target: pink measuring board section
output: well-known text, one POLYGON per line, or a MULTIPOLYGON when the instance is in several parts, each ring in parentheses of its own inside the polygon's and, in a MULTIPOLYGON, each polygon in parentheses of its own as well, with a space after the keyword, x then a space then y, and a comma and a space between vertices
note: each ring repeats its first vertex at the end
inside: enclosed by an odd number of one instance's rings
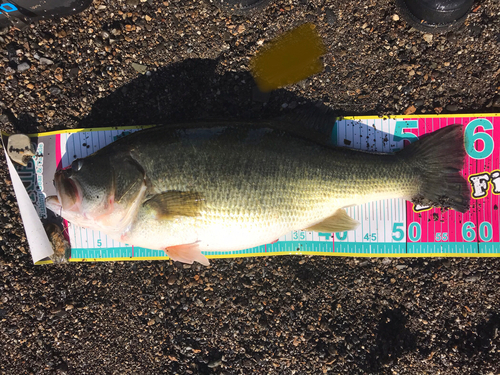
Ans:
MULTIPOLYGON (((476 237, 479 242, 479 249, 481 253, 500 253, 500 225, 499 221, 500 189, 500 163, 499 159, 500 151, 500 119, 492 117, 491 118, 485 117, 486 122, 481 123, 484 132, 490 136, 493 142, 493 148, 491 154, 489 154, 490 149, 486 149, 484 153, 487 157, 477 159, 477 173, 471 183, 472 188, 474 182, 479 185, 479 189, 473 189, 472 195, 478 207, 477 213, 478 223, 476 227, 476 237), (484 126, 489 127, 491 123, 491 129, 484 130, 484 126)), ((487 138, 483 141, 477 141, 482 144, 476 148, 484 150, 489 141, 487 138)))
MULTIPOLYGON (((471 199, 471 206, 468 212, 463 214, 454 210, 442 211, 438 208, 420 210, 411 203, 407 202, 407 253, 477 253, 479 249, 474 233, 475 228, 477 228, 478 201, 471 199)), ((456 124, 463 124, 465 129, 474 118, 421 118, 405 120, 413 123, 414 128, 406 130, 405 133, 411 132, 419 137, 449 125, 456 124)), ((467 179, 478 172, 478 161, 467 154, 462 175, 467 179)))

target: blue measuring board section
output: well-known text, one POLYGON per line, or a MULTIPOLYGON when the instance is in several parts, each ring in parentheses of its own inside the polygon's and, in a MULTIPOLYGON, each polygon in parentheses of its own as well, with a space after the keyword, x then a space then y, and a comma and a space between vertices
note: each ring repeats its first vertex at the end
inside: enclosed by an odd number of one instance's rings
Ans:
POLYGON ((406 243, 370 243, 372 244, 354 242, 350 243, 344 242, 335 242, 335 252, 338 253, 361 254, 383 254, 387 255, 396 254, 402 254, 406 253, 406 243))
MULTIPOLYGON (((267 256, 276 255, 298 255, 302 254, 326 256, 331 255, 351 255, 355 254, 379 256, 396 256, 404 254, 422 255, 429 254, 457 255, 472 254, 485 254, 498 255, 500 251, 500 243, 457 242, 437 243, 371 243, 341 242, 323 241, 280 241, 275 243, 247 249, 226 252, 218 251, 203 251, 208 258, 227 257, 267 256)), ((94 248, 90 249, 78 248, 73 248, 71 258, 90 261, 100 259, 120 259, 140 260, 146 258, 153 258, 160 259, 169 257, 161 250, 155 250, 139 247, 118 247, 116 248, 94 248)))
POLYGON ((479 245, 479 253, 484 254, 500 254, 500 243, 484 242, 480 242, 479 245))
MULTIPOLYGON (((203 254, 209 257, 231 256, 229 257, 286 254, 299 254, 303 252, 312 253, 317 253, 317 255, 328 255, 333 253, 333 243, 330 241, 307 242, 299 241, 281 241, 273 244, 264 245, 252 248, 234 251, 225 252, 221 251, 203 251, 203 254)), ((166 258, 168 257, 163 250, 155 250, 139 247, 118 247, 105 249, 97 248, 92 248, 88 249, 82 248, 73 248, 71 254, 71 259, 78 259, 87 260, 109 258, 128 258, 132 259, 149 258, 166 258)))

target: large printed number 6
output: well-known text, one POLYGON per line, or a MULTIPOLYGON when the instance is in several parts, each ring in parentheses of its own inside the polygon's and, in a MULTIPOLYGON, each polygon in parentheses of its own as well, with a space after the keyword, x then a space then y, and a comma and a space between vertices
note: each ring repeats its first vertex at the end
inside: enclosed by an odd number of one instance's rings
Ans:
POLYGON ((491 122, 485 119, 477 119, 472 121, 466 126, 465 131, 465 148, 467 153, 471 158, 476 159, 484 159, 490 156, 493 152, 494 146, 494 142, 490 134, 484 132, 493 129, 493 126, 491 122), (476 141, 481 140, 483 144, 483 148, 480 152, 476 148, 476 141), (478 127, 482 127, 483 131, 476 132, 478 127))

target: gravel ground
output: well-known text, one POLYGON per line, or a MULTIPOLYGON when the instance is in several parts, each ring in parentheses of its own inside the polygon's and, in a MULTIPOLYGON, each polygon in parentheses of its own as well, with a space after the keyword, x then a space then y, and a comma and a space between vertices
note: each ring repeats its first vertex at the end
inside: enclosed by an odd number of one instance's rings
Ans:
MULTIPOLYGON (((500 322, 499 259, 357 259, 289 256, 270 258, 215 260, 209 268, 159 262, 77 264, 33 267, 4 160, 0 163, 0 329, 0 373, 5 374, 55 373, 82 374, 319 374, 323 373, 470 374, 500 374, 500 322)), ((224 15, 207 1, 96 1, 85 13, 56 21, 45 21, 24 30, 0 30, 0 130, 30 132, 79 127, 165 123, 203 118, 271 118, 308 104, 330 108, 340 114, 456 113, 500 111, 500 3, 494 0, 478 1, 465 26, 454 32, 440 35, 423 34, 408 27, 398 16, 394 3, 387 1, 278 1, 251 18, 224 15), (264 96, 257 91, 248 70, 249 59, 264 42, 303 22, 313 22, 328 47, 324 72, 292 86, 264 96)))

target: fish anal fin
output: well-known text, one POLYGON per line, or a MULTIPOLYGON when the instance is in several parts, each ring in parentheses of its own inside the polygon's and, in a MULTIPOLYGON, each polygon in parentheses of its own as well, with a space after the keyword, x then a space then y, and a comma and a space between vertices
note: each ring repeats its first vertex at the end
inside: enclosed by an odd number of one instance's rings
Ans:
POLYGON ((319 232, 340 232, 353 230, 357 228, 360 223, 348 216, 344 209, 338 209, 335 214, 327 218, 321 222, 311 227, 307 228, 307 230, 319 232))
POLYGON ((201 194, 196 192, 174 191, 169 191, 155 195, 143 204, 153 212, 157 219, 168 219, 180 216, 195 217, 199 215, 204 202, 204 200, 201 194))
POLYGON ((208 266, 210 265, 209 260, 202 254, 198 243, 192 243, 190 244, 180 245, 169 247, 164 250, 169 257, 174 261, 191 264, 195 261, 203 265, 208 266))

